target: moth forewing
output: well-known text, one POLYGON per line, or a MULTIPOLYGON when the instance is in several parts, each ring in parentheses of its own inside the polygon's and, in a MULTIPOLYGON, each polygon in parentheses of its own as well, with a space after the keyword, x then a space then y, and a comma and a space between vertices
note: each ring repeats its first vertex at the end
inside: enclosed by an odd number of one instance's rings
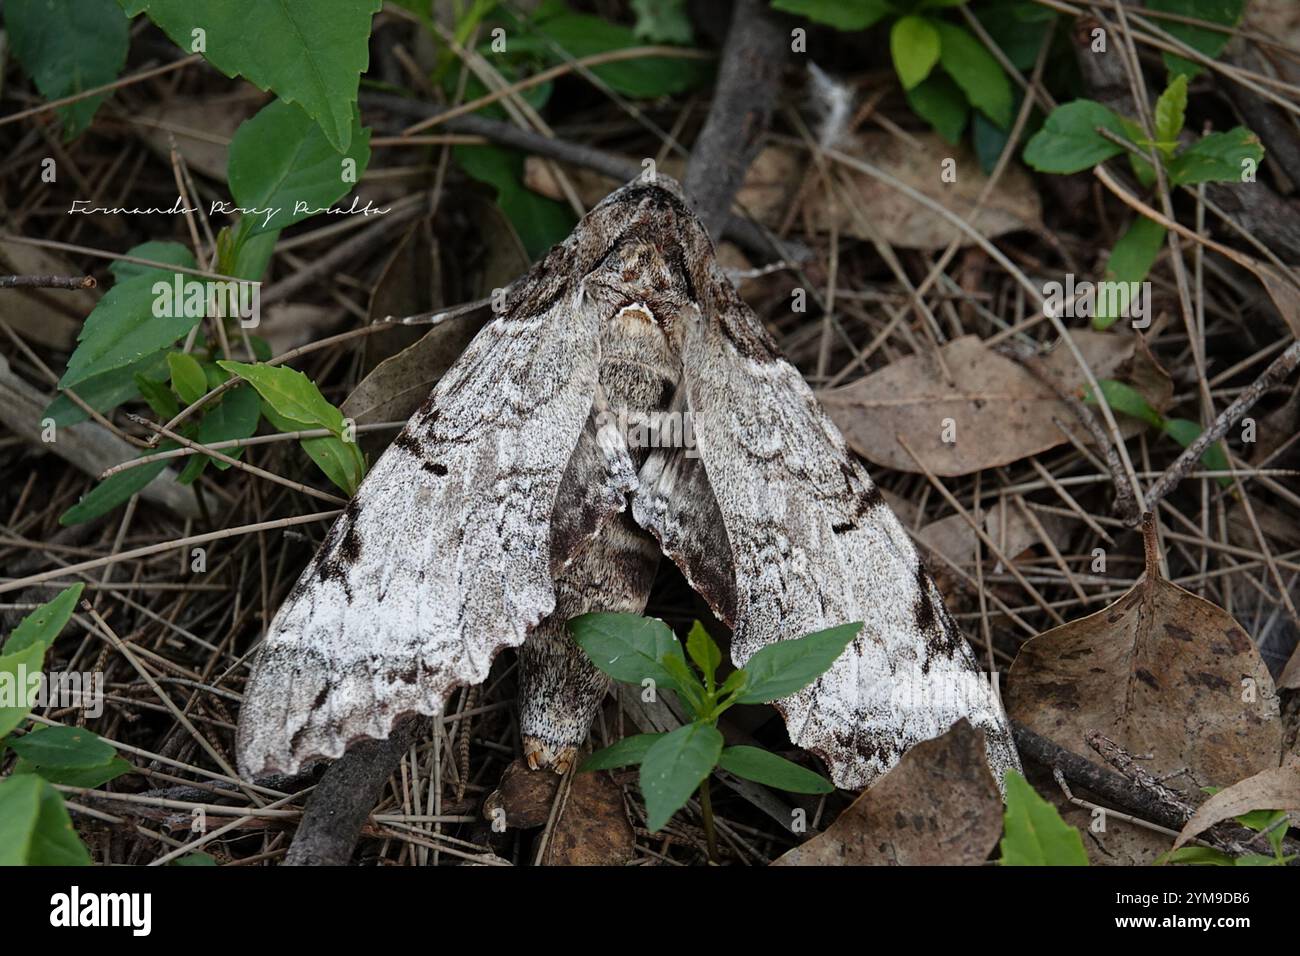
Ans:
MULTIPOLYGON (((350 743, 365 737, 384 738, 403 713, 438 714, 454 686, 481 682, 499 649, 519 645, 556 604, 552 568, 552 506, 591 412, 598 378, 599 313, 579 296, 578 277, 555 269, 555 255, 534 269, 507 301, 507 310, 482 330, 377 462, 272 621, 257 656, 241 713, 236 743, 244 773, 293 772, 311 756, 338 757, 350 743)), ((608 454, 594 455, 581 478, 590 490, 588 509, 568 521, 573 548, 624 501, 634 467, 611 446, 608 454)))
POLYGON ((1019 764, 1003 713, 910 540, 797 371, 780 357, 758 320, 711 260, 698 319, 685 325, 682 382, 697 445, 695 462, 676 450, 657 451, 642 468, 633 512, 733 630, 732 657, 738 668, 762 645, 859 619, 864 629, 824 676, 804 690, 778 702, 792 741, 824 758, 838 787, 860 788, 891 768, 911 745, 943 734, 961 716, 985 731, 988 760, 996 778, 1019 764))

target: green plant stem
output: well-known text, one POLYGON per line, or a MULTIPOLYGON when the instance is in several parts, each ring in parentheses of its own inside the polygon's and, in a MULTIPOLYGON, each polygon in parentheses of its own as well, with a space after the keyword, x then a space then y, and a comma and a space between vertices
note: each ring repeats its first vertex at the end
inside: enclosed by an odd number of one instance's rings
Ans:
POLYGON ((714 822, 711 801, 709 777, 706 776, 700 786, 699 793, 702 817, 706 838, 709 861, 716 863, 718 859, 714 822))

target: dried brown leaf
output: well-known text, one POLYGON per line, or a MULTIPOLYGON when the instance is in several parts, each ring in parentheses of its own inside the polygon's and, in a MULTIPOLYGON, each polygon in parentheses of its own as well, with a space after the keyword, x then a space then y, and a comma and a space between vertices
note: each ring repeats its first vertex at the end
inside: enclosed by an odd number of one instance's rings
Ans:
MULTIPOLYGON (((1048 450, 1068 440, 1058 421, 1087 441, 1071 410, 1045 385, 1015 361, 994 351, 973 335, 946 343, 941 352, 954 381, 950 385, 930 355, 911 355, 844 387, 818 393, 819 397, 853 449, 871 462, 910 473, 922 470, 896 439, 901 434, 925 465, 939 476, 957 476, 1005 464, 1048 450), (944 442, 945 418, 955 423, 955 441, 944 442)), ((1071 336, 1097 378, 1122 377, 1131 382, 1158 412, 1167 407, 1173 390, 1169 378, 1133 336, 1077 330, 1071 336)), ((1065 348, 1058 347, 1043 361, 1065 390, 1081 391, 1084 376, 1065 348)))
MULTIPOLYGON (((860 134, 838 148, 842 151, 861 157, 965 219, 970 217, 988 181, 973 153, 965 146, 953 147, 935 133, 913 134, 917 144, 882 131, 860 134), (955 181, 945 182, 940 175, 939 157, 954 159, 955 181), (936 157, 934 161, 920 162, 918 156, 936 157)), ((846 171, 856 187, 856 206, 865 215, 859 218, 838 195, 817 191, 806 208, 810 223, 827 232, 836 220, 841 234, 870 240, 872 230, 892 246, 929 250, 943 249, 956 238, 964 247, 973 240, 947 220, 891 186, 863 173, 846 171)), ((972 225, 981 235, 991 238, 1016 230, 1041 230, 1041 207, 1037 193, 1026 171, 1014 163, 1005 169, 972 225)))
POLYGON ((545 866, 622 866, 633 858, 635 847, 635 834, 626 814, 621 789, 606 772, 576 774, 564 807, 551 833, 542 861, 545 866))
MULTIPOLYGON (((1099 730, 1130 753, 1145 756, 1143 768, 1197 800, 1199 787, 1229 784, 1280 764, 1282 739, 1278 700, 1271 677, 1251 638, 1225 610, 1161 578, 1153 529, 1148 521, 1146 574, 1132 589, 1106 609, 1038 635, 1022 647, 1008 675, 1007 706, 1010 718, 1080 754, 1095 759, 1084 735, 1099 730)), ((1131 840, 1093 833, 1094 840, 1107 848, 1092 858, 1107 862, 1151 862, 1161 846, 1144 833, 1131 840)))
MULTIPOLYGON (((426 215, 412 223, 389 257, 371 294, 368 309, 368 322, 381 322, 392 316, 405 316, 432 312, 443 308, 438 241, 433 232, 430 217, 426 215)), ((373 371, 379 364, 417 342, 427 330, 416 326, 404 326, 364 340, 365 360, 363 367, 366 374, 373 371)))
POLYGON ((984 734, 962 718, 943 736, 915 745, 888 774, 864 791, 824 832, 779 857, 772 865, 979 865, 987 859, 997 842, 1002 830, 1002 805, 999 791, 985 760, 984 734))
POLYGON ((517 757, 504 771, 498 789, 491 793, 485 801, 483 809, 484 817, 495 825, 499 822, 510 828, 528 829, 544 825, 550 816, 562 777, 548 770, 531 770, 523 759, 517 757))
POLYGON ((415 411, 477 333, 492 315, 486 307, 451 319, 430 329, 422 338, 399 353, 383 361, 357 385, 340 407, 344 415, 359 424, 405 420, 415 411))

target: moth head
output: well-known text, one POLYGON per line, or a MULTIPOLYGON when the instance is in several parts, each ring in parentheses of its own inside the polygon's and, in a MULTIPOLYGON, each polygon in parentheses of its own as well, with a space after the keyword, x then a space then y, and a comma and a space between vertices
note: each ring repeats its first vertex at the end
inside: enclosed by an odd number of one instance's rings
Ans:
POLYGON ((644 195, 656 190, 666 193, 679 202, 685 202, 685 193, 677 180, 658 171, 646 171, 610 194, 602 203, 620 203, 635 195, 644 195))

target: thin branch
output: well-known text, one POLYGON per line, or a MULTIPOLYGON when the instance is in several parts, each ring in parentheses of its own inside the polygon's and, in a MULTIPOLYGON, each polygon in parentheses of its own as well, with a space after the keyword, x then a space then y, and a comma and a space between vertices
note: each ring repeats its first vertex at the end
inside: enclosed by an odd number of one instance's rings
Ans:
POLYGON ((93 276, 17 275, 0 275, 0 288, 43 288, 73 290, 92 289, 98 284, 93 276))

